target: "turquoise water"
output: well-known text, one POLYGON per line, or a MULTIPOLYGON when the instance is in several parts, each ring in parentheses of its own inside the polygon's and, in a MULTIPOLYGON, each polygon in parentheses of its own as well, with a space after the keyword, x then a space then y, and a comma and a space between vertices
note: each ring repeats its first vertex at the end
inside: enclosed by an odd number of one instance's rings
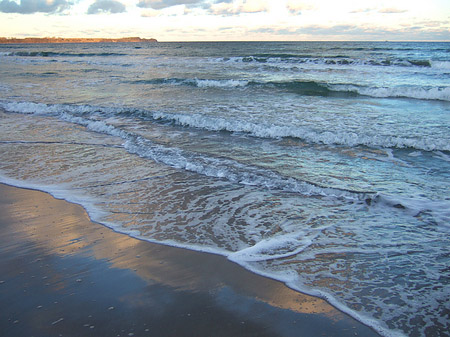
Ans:
POLYGON ((0 45, 0 121, 1 181, 16 185, 37 188, 83 205, 95 220, 124 233, 154 242, 224 255, 248 269, 282 281, 297 290, 319 296, 385 335, 445 336, 450 328, 449 245, 450 213, 450 43, 351 43, 339 42, 241 43, 70 44, 66 45, 0 45))

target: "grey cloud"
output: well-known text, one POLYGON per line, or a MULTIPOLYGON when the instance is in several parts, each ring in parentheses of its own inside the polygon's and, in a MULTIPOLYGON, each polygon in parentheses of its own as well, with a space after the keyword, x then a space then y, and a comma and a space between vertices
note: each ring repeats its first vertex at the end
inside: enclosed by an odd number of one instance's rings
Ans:
POLYGON ((96 0, 88 9, 87 14, 112 13, 110 14, 122 13, 126 11, 126 9, 125 5, 118 1, 112 0, 96 0))
POLYGON ((161 9, 174 6, 181 5, 188 5, 197 4, 203 2, 203 0, 140 0, 137 5, 138 7, 145 8, 161 9))
POLYGON ((31 14, 36 12, 51 13, 60 12, 70 7, 72 3, 66 0, 20 0, 20 4, 13 1, 5 0, 0 1, 0 12, 9 13, 31 14))
POLYGON ((350 13, 354 14, 363 13, 369 13, 374 11, 374 9, 372 8, 359 8, 361 9, 357 9, 350 12, 350 13))
POLYGON ((198 2, 190 4, 186 4, 186 7, 189 8, 199 8, 205 10, 209 10, 211 7, 211 3, 207 2, 204 2, 200 1, 201 2, 198 2))

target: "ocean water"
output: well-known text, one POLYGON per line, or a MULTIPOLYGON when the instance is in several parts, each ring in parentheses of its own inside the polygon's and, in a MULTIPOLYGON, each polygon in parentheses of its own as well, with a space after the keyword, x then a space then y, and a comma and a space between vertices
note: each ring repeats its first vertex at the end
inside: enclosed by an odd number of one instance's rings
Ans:
POLYGON ((93 220, 143 240, 223 255, 253 272, 285 282, 291 288, 320 297, 379 332, 382 336, 450 336, 450 43, 274 42, 212 43, 0 45, 0 182, 39 189, 84 206, 93 220))

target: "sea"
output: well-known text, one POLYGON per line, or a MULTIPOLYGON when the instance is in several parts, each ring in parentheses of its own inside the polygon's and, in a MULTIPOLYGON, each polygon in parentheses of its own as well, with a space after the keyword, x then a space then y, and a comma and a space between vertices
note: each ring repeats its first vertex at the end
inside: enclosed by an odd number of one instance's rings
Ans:
POLYGON ((93 220, 127 235, 151 242, 221 255, 253 272, 285 283, 289 288, 321 298, 385 336, 450 336, 450 43, 372 42, 223 42, 159 43, 29 44, 0 45, 0 182, 48 192, 57 197, 82 205, 93 220))

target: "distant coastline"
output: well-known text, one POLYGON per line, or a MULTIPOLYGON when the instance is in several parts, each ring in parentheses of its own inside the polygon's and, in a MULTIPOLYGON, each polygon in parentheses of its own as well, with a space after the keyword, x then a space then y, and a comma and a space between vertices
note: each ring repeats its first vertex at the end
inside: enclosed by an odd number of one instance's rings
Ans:
POLYGON ((0 44, 26 43, 30 44, 47 43, 110 43, 133 42, 157 42, 157 40, 153 38, 148 39, 144 38, 136 37, 112 38, 71 38, 49 37, 39 38, 35 37, 23 38, 10 38, 0 37, 0 44))

